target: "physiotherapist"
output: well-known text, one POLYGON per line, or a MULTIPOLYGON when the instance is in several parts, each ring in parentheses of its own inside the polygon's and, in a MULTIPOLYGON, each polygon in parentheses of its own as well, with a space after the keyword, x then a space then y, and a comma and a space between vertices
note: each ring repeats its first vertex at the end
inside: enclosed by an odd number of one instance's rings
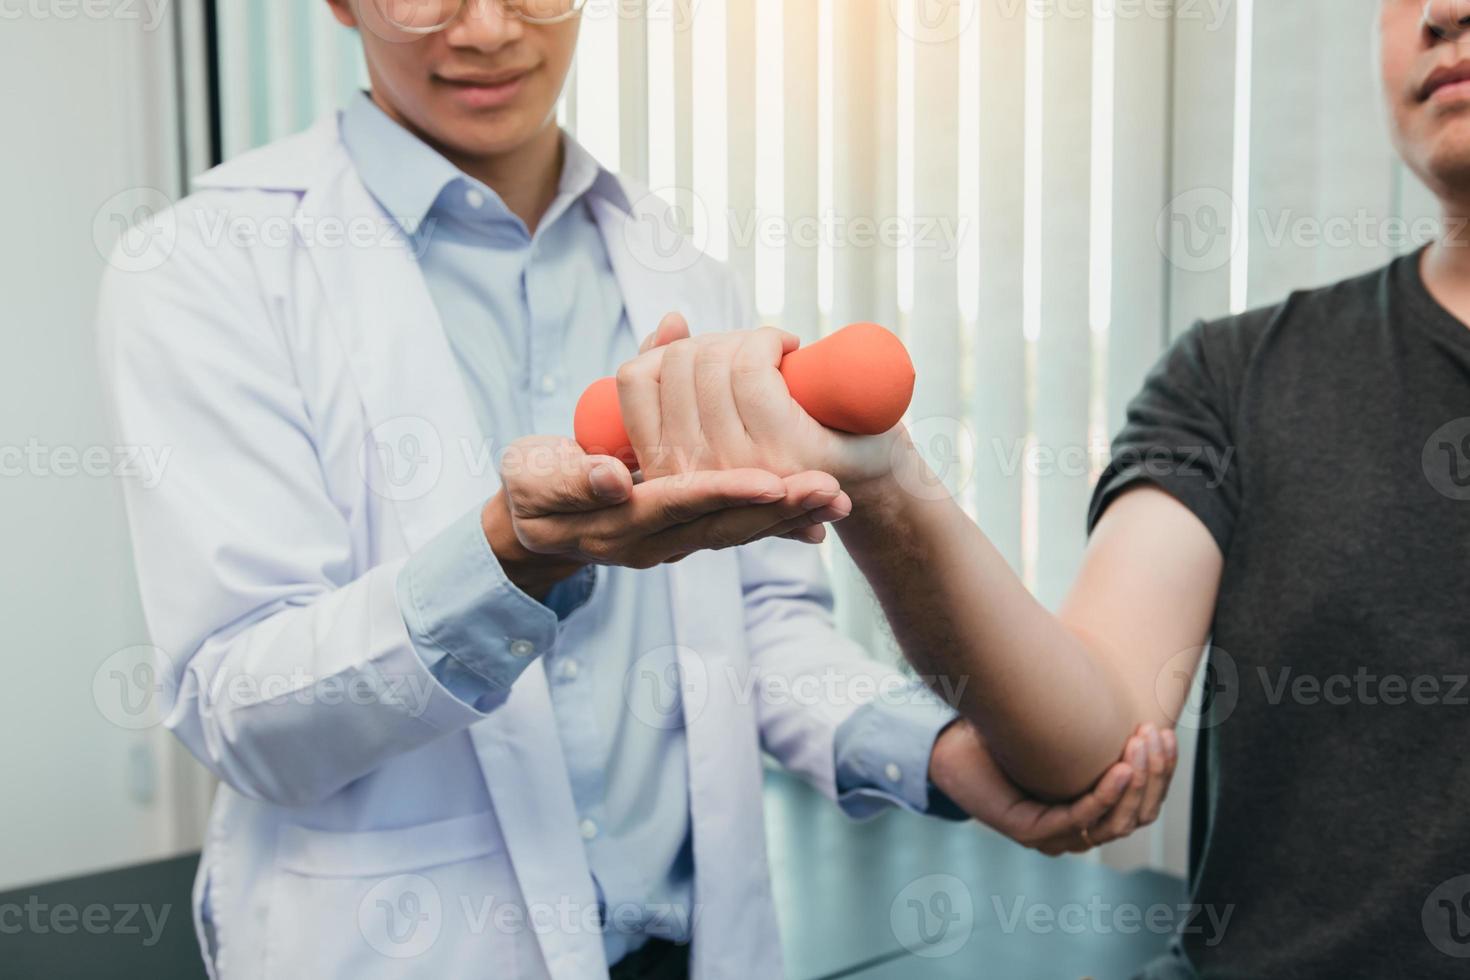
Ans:
POLYGON ((684 242, 672 257, 653 236, 667 224, 659 199, 607 172, 555 125, 555 107, 574 54, 582 4, 576 0, 453 3, 330 0, 336 19, 361 33, 372 89, 306 132, 237 158, 201 177, 146 261, 115 262, 102 288, 99 349, 108 396, 123 442, 171 449, 170 468, 155 487, 128 486, 126 499, 144 608, 163 671, 168 726, 220 780, 195 889, 195 922, 214 978, 432 977, 776 979, 784 975, 763 837, 762 751, 860 817, 890 806, 984 821, 1025 844, 1056 854, 1113 839, 1154 818, 1174 765, 1173 741, 1133 732, 1116 763, 1072 802, 1047 806, 1022 794, 950 707, 837 633, 816 542, 853 505, 831 474, 728 470, 637 481, 617 459, 585 456, 565 437, 581 389, 653 344, 684 332, 751 327, 755 317, 732 274, 684 242))

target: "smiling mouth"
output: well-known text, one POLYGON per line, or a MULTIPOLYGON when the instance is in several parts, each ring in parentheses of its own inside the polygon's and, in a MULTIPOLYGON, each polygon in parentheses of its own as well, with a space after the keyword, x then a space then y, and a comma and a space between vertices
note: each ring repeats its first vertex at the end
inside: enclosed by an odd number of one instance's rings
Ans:
POLYGON ((529 68, 517 71, 480 76, 438 76, 442 81, 452 84, 476 87, 497 87, 513 83, 529 73, 529 68))
POLYGON ((462 105, 473 110, 491 110, 509 106, 522 92, 524 83, 531 75, 534 69, 523 69, 519 71, 480 75, 453 76, 435 75, 434 79, 462 105))

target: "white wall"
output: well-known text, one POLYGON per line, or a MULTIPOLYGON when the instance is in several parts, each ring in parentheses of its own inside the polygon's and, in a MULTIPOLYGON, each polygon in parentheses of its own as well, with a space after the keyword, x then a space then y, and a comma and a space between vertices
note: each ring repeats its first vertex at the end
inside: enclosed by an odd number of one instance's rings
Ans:
POLYGON ((147 185, 173 195, 178 185, 170 4, 131 4, 133 17, 85 18, 76 4, 6 5, 21 14, 0 24, 0 91, 7 93, 0 114, 7 149, 0 156, 5 221, 0 238, 0 516, 0 620, 4 625, 4 683, 0 685, 0 888, 160 856, 189 841, 163 804, 181 761, 166 732, 118 727, 94 696, 94 678, 110 654, 148 640, 137 599, 119 490, 110 476, 72 475, 80 465, 66 453, 106 453, 104 471, 116 461, 97 382, 92 324, 98 279, 113 235, 111 212, 132 212, 135 199, 117 194, 147 185))

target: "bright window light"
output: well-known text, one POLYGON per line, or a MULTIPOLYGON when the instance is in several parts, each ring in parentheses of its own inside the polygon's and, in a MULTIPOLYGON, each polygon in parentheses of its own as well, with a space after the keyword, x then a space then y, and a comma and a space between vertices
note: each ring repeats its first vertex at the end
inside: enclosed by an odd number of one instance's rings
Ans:
MULTIPOLYGON (((757 57, 756 208, 764 221, 784 214, 784 60, 783 0, 757 0, 757 57)), ((758 312, 765 317, 778 316, 784 305, 784 246, 760 235, 756 242, 756 291, 758 312)))
POLYGON ((1250 244, 1250 168, 1251 164, 1253 0, 1237 0, 1237 18, 1233 180, 1232 195, 1239 221, 1234 223, 1231 231, 1233 246, 1230 273, 1230 299, 1232 312, 1241 313, 1248 307, 1250 244))

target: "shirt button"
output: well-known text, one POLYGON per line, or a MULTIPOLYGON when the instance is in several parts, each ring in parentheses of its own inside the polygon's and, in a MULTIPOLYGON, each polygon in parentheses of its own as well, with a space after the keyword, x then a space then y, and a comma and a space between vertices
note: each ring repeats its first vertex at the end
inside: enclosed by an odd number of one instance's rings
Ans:
POLYGON ((535 652, 535 646, 531 641, 524 639, 516 639, 510 645, 510 653, 514 656, 520 658, 526 658, 532 656, 535 652))
POLYGON ((593 840, 599 834, 599 828, 597 824, 590 819, 584 819, 579 826, 580 833, 584 840, 593 840))
POLYGON ((563 679, 570 680, 574 680, 580 675, 580 666, 578 662, 574 660, 570 660, 563 663, 560 669, 560 673, 563 679))
POLYGON ((884 773, 886 778, 893 783, 898 783, 901 778, 901 769, 896 763, 889 763, 885 768, 884 773))
POLYGON ((478 210, 483 207, 486 201, 485 195, 479 189, 471 188, 465 193, 465 201, 470 207, 478 210))
POLYGON ((547 395, 554 394, 557 388, 556 378, 549 373, 542 376, 540 380, 540 390, 542 394, 547 395))

